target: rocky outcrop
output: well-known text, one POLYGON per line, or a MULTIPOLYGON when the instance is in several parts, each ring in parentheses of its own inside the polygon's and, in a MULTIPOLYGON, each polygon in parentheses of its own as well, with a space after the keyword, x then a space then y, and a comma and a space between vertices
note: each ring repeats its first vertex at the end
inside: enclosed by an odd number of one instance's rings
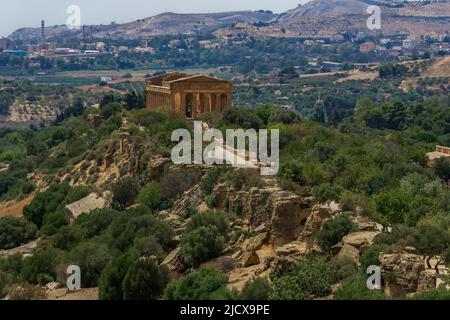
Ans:
POLYGON ((213 194, 218 206, 231 211, 236 212, 249 222, 250 232, 262 228, 269 231, 271 243, 276 246, 281 246, 291 242, 297 240, 300 234, 303 230, 308 217, 310 216, 312 207, 314 202, 313 198, 303 198, 289 191, 284 191, 277 187, 273 187, 253 188, 248 191, 236 191, 224 184, 218 184, 214 190, 213 194))
POLYGON ((149 173, 149 178, 153 180, 159 180, 164 174, 164 170, 167 164, 171 162, 171 159, 166 157, 158 156, 153 156, 152 158, 148 159, 148 160, 144 158, 144 160, 147 160, 147 164, 146 167, 149 173))
POLYGON ((381 232, 377 231, 359 231, 361 232, 357 232, 351 233, 345 236, 342 240, 343 243, 345 247, 345 245, 349 245, 357 249, 362 253, 369 247, 373 244, 375 237, 381 232))
POLYGON ((380 254, 379 259, 380 260, 382 277, 384 280, 385 293, 390 296, 397 298, 404 297, 410 294, 431 289, 436 287, 436 274, 431 270, 425 270, 424 257, 412 253, 402 252, 403 253, 387 254, 380 254))
POLYGON ((70 204, 66 205, 64 209, 66 217, 70 223, 74 223, 77 218, 82 214, 89 213, 94 210, 99 209, 109 208, 112 203, 112 192, 107 191, 100 195, 96 193, 92 193, 86 197, 80 200, 70 204))
POLYGON ((363 216, 359 215, 350 215, 350 218, 352 222, 356 225, 359 231, 382 231, 383 227, 375 222, 363 216))
POLYGON ((184 271, 187 267, 183 256, 181 252, 181 248, 179 247, 174 250, 166 257, 162 263, 162 264, 167 266, 170 271, 179 273, 184 271))
POLYGON ((344 244, 342 248, 338 254, 338 258, 347 259, 351 261, 357 266, 361 265, 360 264, 359 257, 360 259, 360 251, 355 247, 349 244, 344 244))
POLYGON ((244 241, 242 247, 241 255, 239 258, 241 267, 247 267, 260 264, 261 260, 257 252, 259 250, 266 244, 269 238, 269 234, 266 232, 264 232, 244 241))
POLYGON ((275 251, 278 257, 287 259, 291 259, 295 260, 306 255, 308 252, 308 248, 306 243, 304 242, 295 241, 285 245, 276 248, 275 251))
POLYGON ((318 247, 315 244, 315 240, 317 233, 321 230, 322 224, 339 212, 334 210, 328 205, 321 205, 316 205, 312 207, 311 213, 307 219, 304 228, 299 237, 298 241, 304 241, 307 245, 307 249, 311 251, 314 247, 318 247))
POLYGON ((32 255, 32 253, 38 246, 40 239, 37 239, 27 244, 14 248, 7 250, 0 250, 0 258, 6 257, 17 254, 20 254, 24 256, 28 256, 32 255))
POLYGON ((200 205, 203 201, 203 194, 201 189, 199 185, 196 185, 187 191, 174 203, 171 213, 179 216, 185 218, 189 217, 188 207, 196 207, 200 205))

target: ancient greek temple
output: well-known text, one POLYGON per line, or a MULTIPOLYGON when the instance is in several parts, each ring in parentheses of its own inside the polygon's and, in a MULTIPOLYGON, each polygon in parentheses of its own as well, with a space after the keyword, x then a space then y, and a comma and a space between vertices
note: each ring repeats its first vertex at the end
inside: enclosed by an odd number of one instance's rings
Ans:
POLYGON ((212 77, 201 75, 189 75, 181 73, 170 73, 155 77, 146 80, 146 103, 148 111, 155 111, 161 108, 167 108, 188 118, 196 119, 199 115, 210 112, 220 112, 232 106, 232 82, 212 77))

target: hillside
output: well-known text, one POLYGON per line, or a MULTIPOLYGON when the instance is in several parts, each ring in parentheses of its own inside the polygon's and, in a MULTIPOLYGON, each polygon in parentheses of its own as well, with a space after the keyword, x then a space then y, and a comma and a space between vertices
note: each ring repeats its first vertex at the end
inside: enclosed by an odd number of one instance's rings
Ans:
MULTIPOLYGON (((87 29, 92 29, 94 38, 117 38, 134 39, 142 37, 147 37, 159 35, 190 33, 194 32, 199 33, 213 31, 239 22, 250 23, 261 21, 270 21, 277 16, 270 12, 250 11, 236 11, 232 12, 203 14, 179 14, 169 12, 123 24, 117 24, 94 26, 88 26, 87 29)), ((69 31, 65 26, 46 27, 47 40, 57 39, 63 37, 78 38, 82 36, 82 30, 69 31)), ((39 40, 41 32, 40 28, 22 28, 12 33, 9 37, 14 40, 39 40)))
POLYGON ((367 7, 367 3, 357 0, 314 0, 304 5, 288 11, 280 15, 277 20, 281 22, 288 22, 289 20, 301 17, 335 16, 345 15, 352 14, 364 14, 367 7))
POLYGON ((450 57, 446 57, 442 58, 432 63, 425 71, 422 75, 424 77, 449 77, 450 75, 450 57))

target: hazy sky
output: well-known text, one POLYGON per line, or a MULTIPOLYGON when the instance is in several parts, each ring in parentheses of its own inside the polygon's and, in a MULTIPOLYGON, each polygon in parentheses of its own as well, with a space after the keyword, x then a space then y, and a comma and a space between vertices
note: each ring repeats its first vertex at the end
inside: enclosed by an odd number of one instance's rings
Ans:
POLYGON ((17 29, 23 27, 39 27, 41 19, 46 19, 46 25, 65 24, 68 16, 65 11, 70 4, 79 5, 81 9, 82 24, 106 24, 112 21, 122 23, 150 16, 169 11, 179 13, 216 12, 238 10, 257 10, 262 9, 282 12, 295 7, 300 3, 308 2, 308 0, 0 0, 0 10, 2 17, 0 21, 0 36, 5 36, 17 29))

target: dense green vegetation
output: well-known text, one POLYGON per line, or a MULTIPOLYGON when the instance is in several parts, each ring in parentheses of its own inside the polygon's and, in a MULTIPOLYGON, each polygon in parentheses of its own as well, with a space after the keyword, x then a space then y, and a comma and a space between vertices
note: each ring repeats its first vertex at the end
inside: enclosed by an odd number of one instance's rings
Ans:
MULTIPOLYGON (((39 190, 24 211, 24 219, 0 218, 0 248, 8 249, 40 237, 42 243, 31 257, 11 256, 0 260, 0 294, 4 295, 13 284, 21 283, 40 284, 64 279, 64 268, 70 264, 78 265, 83 269, 82 287, 99 287, 101 299, 311 299, 330 295, 332 285, 343 281, 343 287, 335 294, 338 299, 377 299, 385 296, 365 290, 361 275, 344 262, 327 257, 307 257, 286 270, 273 273, 270 283, 260 279, 248 283, 241 292, 229 291, 225 274, 202 264, 220 256, 230 238, 230 225, 242 212, 242 206, 220 212, 215 207, 212 191, 217 183, 225 182, 239 191, 262 185, 261 177, 248 170, 232 170, 223 166, 212 170, 203 179, 200 170, 193 168, 178 168, 168 165, 159 172, 140 171, 133 177, 118 177, 96 184, 104 157, 124 132, 141 142, 140 157, 149 160, 153 154, 170 155, 172 130, 180 128, 192 129, 192 122, 164 111, 151 112, 138 108, 143 105, 135 94, 124 98, 108 95, 103 98, 98 109, 89 107, 76 98, 51 127, 36 129, 4 128, 0 130, 0 161, 10 166, 0 173, 0 198, 5 199, 21 199, 34 191, 37 181, 49 187, 39 190), (196 184, 200 185, 211 212, 199 214, 195 207, 186 208, 190 219, 179 240, 182 254, 187 263, 186 276, 172 282, 166 269, 158 265, 175 247, 172 228, 157 212, 171 207, 179 196, 196 184), (111 190, 113 195, 113 209, 96 210, 80 217, 72 224, 68 223, 63 207, 92 193, 111 190), (102 115, 103 122, 94 127, 88 123, 89 114, 102 115)), ((393 230, 378 236, 375 244, 361 256, 362 267, 378 263, 379 252, 388 252, 397 247, 413 246, 429 261, 431 257, 440 256, 443 263, 449 263, 450 192, 447 184, 450 177, 450 160, 440 160, 432 168, 427 166, 425 154, 439 144, 450 145, 450 103, 448 96, 420 97, 395 91, 391 99, 377 100, 378 91, 363 93, 360 87, 356 94, 340 95, 335 100, 325 99, 325 110, 316 106, 301 116, 296 112, 266 105, 256 108, 235 107, 223 113, 204 116, 212 126, 221 130, 228 128, 275 128, 280 130, 281 165, 277 178, 280 186, 304 196, 313 196, 322 201, 338 200, 345 211, 358 212, 393 230)), ((345 214, 325 223, 317 239, 322 249, 326 252, 355 228, 345 214)), ((430 297, 446 296, 440 291, 432 291, 430 297)), ((394 79, 382 86, 394 86, 394 79)), ((309 95, 299 95, 299 99, 309 99, 309 95)), ((247 234, 241 230, 238 236, 247 234)), ((335 94, 330 87, 329 95, 335 94)))
POLYGON ((0 250, 11 249, 26 243, 36 238, 37 230, 35 225, 25 220, 13 217, 5 217, 0 219, 0 250))

